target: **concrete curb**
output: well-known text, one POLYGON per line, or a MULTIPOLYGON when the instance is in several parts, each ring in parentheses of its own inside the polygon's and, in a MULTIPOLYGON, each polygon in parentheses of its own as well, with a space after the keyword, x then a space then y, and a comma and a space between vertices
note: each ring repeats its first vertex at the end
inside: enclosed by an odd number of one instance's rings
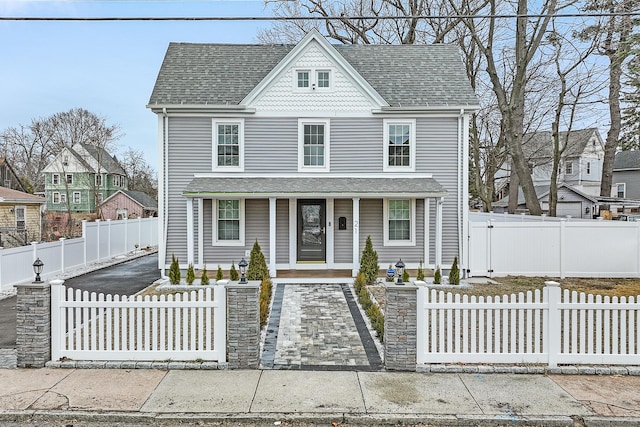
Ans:
POLYGON ((214 413, 150 413, 126 412, 57 411, 23 410, 25 411, 0 411, 0 422, 65 421, 71 420, 84 422, 109 423, 135 423, 147 425, 161 425, 169 423, 196 423, 200 425, 210 423, 233 423, 250 425, 263 424, 272 424, 278 422, 289 422, 328 425, 332 423, 371 426, 394 426, 412 424, 431 426, 525 426, 568 427, 582 426, 587 427, 638 427, 640 418, 626 417, 531 416, 479 415, 395 414, 339 413, 240 413, 236 414, 214 413))
POLYGON ((490 374, 529 374, 552 375, 602 375, 631 376, 640 376, 640 366, 590 366, 584 365, 566 366, 551 368, 540 365, 513 366, 509 365, 452 365, 435 364, 431 365, 416 365, 416 372, 423 373, 467 373, 490 374))

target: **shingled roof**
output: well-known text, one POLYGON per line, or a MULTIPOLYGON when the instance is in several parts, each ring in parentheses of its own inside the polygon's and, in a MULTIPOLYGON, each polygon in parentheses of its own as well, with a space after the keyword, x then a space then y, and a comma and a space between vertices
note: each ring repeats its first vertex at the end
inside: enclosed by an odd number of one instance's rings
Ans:
MULTIPOLYGON (((296 45, 203 44, 181 43, 171 43, 168 48, 149 102, 150 109, 157 105, 238 105, 296 45)), ((392 107, 424 106, 429 107, 445 107, 478 106, 478 101, 469 83, 457 46, 445 44, 431 45, 331 45, 392 107)))
POLYGON ((614 165, 613 170, 619 170, 640 169, 640 151, 623 151, 615 153, 614 165))
MULTIPOLYGON (((539 132, 524 134, 522 147, 525 155, 528 159, 533 159, 540 158, 544 159, 551 158, 553 153, 552 131, 541 131, 539 132)), ((565 157, 578 157, 583 153, 592 136, 597 133, 597 128, 587 128, 585 129, 573 130, 569 132, 565 131, 558 132, 561 143, 568 137, 567 142, 567 148, 564 154, 565 157)))

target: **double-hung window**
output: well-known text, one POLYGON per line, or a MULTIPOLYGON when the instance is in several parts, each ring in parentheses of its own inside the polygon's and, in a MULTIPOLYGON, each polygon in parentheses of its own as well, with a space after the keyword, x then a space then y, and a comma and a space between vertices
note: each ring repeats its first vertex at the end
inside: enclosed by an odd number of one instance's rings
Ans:
POLYGON ((568 175, 572 175, 573 173, 573 163, 571 162, 567 162, 565 165, 565 174, 568 175))
POLYGON ((302 118, 299 122, 299 145, 298 149, 299 165, 299 171, 319 171, 321 172, 329 170, 329 137, 330 133, 329 124, 329 120, 303 120, 302 118))
POLYGON ((244 167, 244 137, 243 133, 244 123, 242 119, 227 121, 220 121, 214 120, 213 125, 213 170, 233 170, 242 171, 244 167))
POLYGON ((223 246, 244 245, 244 200, 234 199, 218 199, 213 201, 214 225, 213 230, 214 234, 213 239, 213 244, 223 246))
POLYGON ((24 230, 26 227, 26 206, 16 206, 15 208, 15 212, 16 228, 19 230, 24 230))
POLYGON ((61 201, 60 192, 53 192, 52 195, 52 203, 55 204, 60 204, 61 201))
POLYGON ((52 174, 52 184, 55 185, 59 185, 60 183, 60 175, 56 173, 52 174))
POLYGON ((384 246, 415 246, 415 199, 385 199, 383 204, 384 212, 384 246))
POLYGON ((81 202, 81 193, 79 192, 73 192, 73 203, 76 204, 80 204, 81 202))
POLYGON ((415 120, 384 120, 384 156, 383 171, 415 171, 416 155, 415 120))
POLYGON ((66 174, 66 183, 70 185, 74 184, 73 183, 73 174, 66 174))
POLYGON ((626 196, 626 184, 624 183, 617 183, 616 185, 615 183, 616 193, 616 197, 621 198, 625 198, 626 196))

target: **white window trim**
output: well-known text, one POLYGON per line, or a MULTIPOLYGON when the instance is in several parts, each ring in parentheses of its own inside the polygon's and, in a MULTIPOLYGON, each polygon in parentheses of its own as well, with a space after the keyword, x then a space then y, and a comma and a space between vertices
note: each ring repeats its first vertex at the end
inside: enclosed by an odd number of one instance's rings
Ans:
POLYGON ((98 187, 102 187, 102 175, 100 174, 96 174, 95 177, 95 186, 98 187), (98 183, 98 181, 100 178, 100 183, 98 183))
POLYGON ((58 191, 52 193, 52 204, 60 204, 61 202, 61 196, 60 192, 56 192, 58 191), (56 202, 56 195, 58 200, 56 202))
POLYGON ((312 92, 317 90, 323 92, 328 92, 334 90, 334 76, 335 74, 334 69, 325 67, 321 67, 317 68, 299 68, 293 70, 293 90, 296 92, 312 92), (318 79, 318 72, 329 72, 329 87, 318 87, 317 83, 318 79), (307 72, 309 75, 309 87, 298 87, 298 74, 302 72, 307 72))
POLYGON ((239 119, 223 120, 217 119, 213 119, 212 124, 212 171, 229 171, 244 172, 244 119, 239 119), (239 166, 219 166, 217 157, 218 153, 217 125, 228 124, 238 125, 239 166))
POLYGON ((71 173, 65 175, 65 182, 69 185, 73 185, 73 174, 71 173), (70 180, 68 179, 70 176, 70 180))
MULTIPOLYGON (((389 240, 389 215, 388 211, 390 199, 383 199, 383 226, 384 246, 416 246, 416 198, 408 198, 410 211, 410 240, 389 240)), ((392 200, 407 200, 407 198, 392 198, 392 200)))
POLYGON ((572 161, 568 161, 565 165, 565 171, 564 169, 565 175, 573 175, 574 173, 573 163, 572 161), (570 168, 570 172, 569 170, 570 168))
POLYGON ((60 194, 60 203, 65 204, 67 203, 67 197, 66 193, 62 192, 60 194))
POLYGON ((27 210, 26 206, 22 205, 16 205, 14 209, 15 215, 15 221, 17 226, 18 218, 18 211, 21 210, 24 212, 24 217, 23 219, 25 223, 25 227, 26 229, 27 217, 27 210))
POLYGON ((592 162, 588 161, 586 163, 586 174, 589 175, 591 174, 591 163, 592 162))
POLYGON ((330 119, 298 119, 298 172, 330 172, 330 119), (324 126, 324 133, 325 137, 324 146, 324 166, 308 166, 304 165, 304 125, 320 124, 324 126))
POLYGON ((60 185, 60 174, 56 173, 53 173, 52 176, 52 185, 60 185), (56 179, 57 177, 57 181, 56 183, 56 179))
POLYGON ((219 199, 212 199, 212 217, 213 222, 212 227, 212 246, 245 246, 245 199, 229 198, 221 198, 219 199), (234 241, 230 240, 218 240, 218 200, 239 200, 239 240, 234 241))
POLYGON ((615 190, 615 194, 614 197, 618 197, 618 186, 623 186, 623 194, 622 198, 626 198, 626 183, 616 183, 614 186, 615 190))
POLYGON ((414 172, 416 163, 416 119, 385 119, 383 122, 384 131, 383 150, 383 172, 414 172), (389 136, 389 125, 394 125, 397 124, 410 124, 410 166, 388 166, 388 160, 389 136))
POLYGON ((80 204, 82 203, 81 192, 77 191, 75 191, 74 193, 73 191, 72 201, 73 199, 73 204, 80 204), (77 200, 79 201, 76 201, 76 197, 77 195, 77 200))

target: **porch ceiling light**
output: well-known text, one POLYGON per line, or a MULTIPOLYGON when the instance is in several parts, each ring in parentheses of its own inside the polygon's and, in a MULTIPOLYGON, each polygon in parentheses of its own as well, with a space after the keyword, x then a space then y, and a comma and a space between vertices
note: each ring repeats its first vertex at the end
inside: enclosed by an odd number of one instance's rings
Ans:
POLYGON ((40 259, 41 258, 37 258, 34 262, 32 266, 35 274, 35 281, 32 283, 42 283, 42 281, 40 275, 41 274, 43 270, 44 264, 40 259))
POLYGON ((246 276, 245 276, 248 263, 243 257, 239 263, 238 264, 240 270, 241 276, 239 283, 244 284, 248 283, 247 282, 246 276))
POLYGON ((405 265, 404 262, 400 259, 395 265, 398 276, 397 283, 397 285, 404 285, 402 278, 405 269, 405 265))

